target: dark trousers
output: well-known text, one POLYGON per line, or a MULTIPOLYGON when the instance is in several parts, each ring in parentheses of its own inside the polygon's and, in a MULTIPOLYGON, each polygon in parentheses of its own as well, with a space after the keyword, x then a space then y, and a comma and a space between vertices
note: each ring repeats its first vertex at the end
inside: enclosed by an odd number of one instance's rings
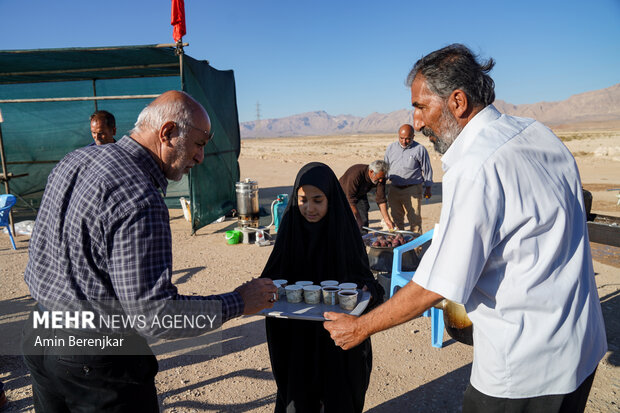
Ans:
MULTIPOLYGON (((31 374, 35 412, 78 412, 82 413, 91 412, 160 412, 154 380, 158 367, 157 361, 144 339, 145 350, 150 355, 119 355, 111 354, 89 355, 68 355, 50 354, 44 347, 39 354, 32 354, 31 349, 25 350, 24 361, 31 374)), ((33 331, 31 322, 27 322, 23 330, 24 338, 32 340, 34 336, 41 336, 42 331, 33 331)), ((62 335, 62 331, 49 329, 48 337, 40 337, 44 339, 62 335)))
POLYGON ((473 387, 470 383, 465 392, 462 413, 580 413, 584 411, 595 373, 594 371, 576 390, 568 394, 558 395, 551 395, 520 399, 511 399, 491 397, 480 392, 473 387))
POLYGON ((369 223, 368 213, 370 208, 368 199, 367 200, 367 197, 361 199, 356 203, 356 207, 361 218, 363 226, 368 227, 369 223))

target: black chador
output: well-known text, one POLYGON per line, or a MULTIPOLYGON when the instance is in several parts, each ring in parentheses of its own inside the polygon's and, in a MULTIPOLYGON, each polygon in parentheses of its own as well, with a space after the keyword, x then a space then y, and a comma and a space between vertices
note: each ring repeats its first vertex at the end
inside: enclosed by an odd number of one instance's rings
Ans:
MULTIPOLYGON (((273 279, 287 279, 290 285, 302 280, 312 281, 317 284, 324 280, 336 280, 340 282, 356 282, 360 288, 366 285, 372 296, 371 307, 383 297, 383 290, 371 273, 365 248, 356 222, 344 193, 334 173, 328 166, 321 163, 311 163, 304 166, 297 175, 289 203, 282 219, 273 251, 261 275, 273 279), (312 223, 307 221, 300 212, 297 197, 298 188, 305 185, 314 185, 326 195, 328 202, 327 214, 318 222, 312 223)), ((266 332, 272 368, 277 386, 276 412, 319 412, 322 405, 325 413, 362 412, 372 366, 372 352, 369 338, 353 349, 345 351, 336 346, 321 322, 266 318, 266 332)))

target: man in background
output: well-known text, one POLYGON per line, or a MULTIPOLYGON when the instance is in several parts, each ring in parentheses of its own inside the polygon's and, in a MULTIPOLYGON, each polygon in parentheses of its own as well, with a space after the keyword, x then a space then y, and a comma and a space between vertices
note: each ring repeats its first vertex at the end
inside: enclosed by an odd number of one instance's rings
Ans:
POLYGON ((89 145, 102 145, 116 142, 114 136, 116 133, 116 125, 115 118, 109 111, 99 110, 90 115, 90 126, 91 132, 94 142, 89 145))
POLYGON ((4 384, 1 380, 0 383, 0 411, 2 411, 8 408, 8 402, 5 391, 4 390, 4 384))
POLYGON ((469 386, 464 395, 462 413, 537 412, 554 413, 583 412, 598 364, 607 350, 605 330, 593 269, 581 183, 576 163, 571 153, 549 129, 535 120, 503 115, 492 104, 495 98, 494 83, 488 73, 494 65, 492 58, 482 63, 466 46, 454 44, 428 54, 415 64, 408 77, 414 114, 414 127, 428 137, 443 157, 443 201, 439 226, 411 281, 381 306, 358 318, 344 314, 325 312, 325 324, 336 344, 345 349, 352 348, 371 335, 414 318, 444 298, 463 304, 473 325, 474 356, 469 386))
POLYGON ((414 129, 412 125, 404 124, 399 129, 399 140, 390 144, 386 150, 384 159, 389 165, 388 179, 391 181, 387 188, 387 199, 390 213, 395 225, 400 229, 405 229, 405 213, 412 232, 422 233, 422 220, 421 216, 422 196, 430 199, 433 174, 429 156, 425 147, 414 140, 414 129))
POLYGON ((385 223, 389 229, 393 229, 394 225, 388 214, 385 192, 385 181, 388 170, 388 164, 380 160, 375 160, 369 165, 361 164, 357 164, 350 167, 342 176, 339 180, 341 185, 348 200, 353 213, 362 233, 367 232, 361 227, 368 227, 369 223, 368 216, 369 202, 366 194, 376 187, 376 201, 385 223))
MULTIPOLYGON (((254 279, 228 293, 208 296, 181 296, 172 282, 172 244, 168 209, 159 190, 165 194, 168 180, 178 181, 204 159, 204 148, 211 138, 211 122, 204 108, 185 92, 169 91, 159 96, 141 112, 131 133, 113 145, 81 148, 70 153, 55 167, 48 179, 29 248, 29 259, 24 278, 41 312, 57 303, 84 303, 121 302, 126 313, 142 302, 171 307, 191 304, 195 313, 209 312, 214 305, 221 307, 221 323, 244 314, 251 314, 272 306, 277 289, 268 278, 254 279)), ((62 356, 46 352, 31 354, 32 344, 41 335, 28 322, 25 327, 23 346, 26 364, 32 375, 35 411, 56 412, 78 411, 158 412, 159 408, 154 379, 158 369, 157 361, 143 336, 163 337, 172 328, 151 326, 133 328, 121 337, 140 349, 138 354, 127 355, 94 353, 62 356)), ((86 332, 61 329, 46 332, 53 337, 71 335, 90 337, 86 332)))

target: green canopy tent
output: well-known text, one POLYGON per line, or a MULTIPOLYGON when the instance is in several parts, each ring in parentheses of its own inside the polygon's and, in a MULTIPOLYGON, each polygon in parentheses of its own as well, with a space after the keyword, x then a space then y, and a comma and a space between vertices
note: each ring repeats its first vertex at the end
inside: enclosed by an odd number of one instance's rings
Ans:
MULTIPOLYGON (((0 109, 2 113, 1 133, 4 149, 4 168, 0 177, 15 177, 10 182, 10 192, 18 196, 20 205, 37 209, 48 175, 58 161, 69 152, 92 142, 90 134, 89 115, 96 110, 107 110, 115 115, 117 122, 117 138, 132 128, 139 112, 154 98, 165 91, 173 89, 186 91, 204 106, 211 118, 214 139, 205 147, 205 161, 192 169, 188 177, 169 186, 166 201, 169 206, 178 206, 179 196, 188 196, 190 200, 193 232, 235 208, 235 184, 239 179, 238 157, 240 150, 240 138, 233 71, 220 71, 211 67, 207 61, 198 61, 183 53, 183 49, 174 45, 149 45, 141 46, 0 51, 0 109)), ((0 193, 7 191, 0 186, 0 193)))

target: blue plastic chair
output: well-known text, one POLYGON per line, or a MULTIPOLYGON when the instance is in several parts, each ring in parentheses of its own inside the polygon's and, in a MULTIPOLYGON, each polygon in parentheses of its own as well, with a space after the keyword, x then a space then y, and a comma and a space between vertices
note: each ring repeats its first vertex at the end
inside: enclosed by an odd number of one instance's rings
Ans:
MULTIPOLYGON (((410 251, 422 245, 433 238, 434 230, 430 230, 417 238, 413 241, 393 249, 393 261, 389 297, 393 296, 398 290, 406 285, 412 278, 416 271, 406 272, 402 270, 402 257, 403 253, 410 251)), ((442 348, 443 344, 443 335, 444 327, 443 310, 432 307, 431 309, 424 312, 423 316, 427 317, 430 315, 431 319, 432 333, 432 346, 438 348, 442 348)))
POLYGON ((16 250, 16 246, 10 226, 9 219, 9 214, 10 210, 16 202, 17 198, 11 194, 4 194, 0 196, 0 227, 6 227, 12 244, 13 249, 16 250))

